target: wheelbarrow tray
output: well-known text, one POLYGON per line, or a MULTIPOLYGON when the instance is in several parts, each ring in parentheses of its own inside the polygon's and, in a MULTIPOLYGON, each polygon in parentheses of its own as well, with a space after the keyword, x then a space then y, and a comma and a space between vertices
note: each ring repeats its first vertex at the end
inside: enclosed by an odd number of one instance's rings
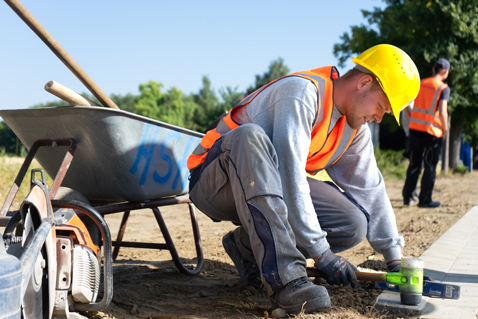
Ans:
MULTIPOLYGON (((99 107, 73 106, 75 107, 63 107, 9 110, 0 110, 0 116, 29 150, 35 141, 42 139, 72 139, 77 146, 72 163, 68 169, 62 184, 82 193, 90 200, 119 201, 144 201, 188 193, 188 183, 189 171, 186 166, 187 158, 199 143, 203 134, 121 110, 99 107)), ((67 147, 40 147, 35 157, 48 174, 54 178, 64 158, 67 147)))

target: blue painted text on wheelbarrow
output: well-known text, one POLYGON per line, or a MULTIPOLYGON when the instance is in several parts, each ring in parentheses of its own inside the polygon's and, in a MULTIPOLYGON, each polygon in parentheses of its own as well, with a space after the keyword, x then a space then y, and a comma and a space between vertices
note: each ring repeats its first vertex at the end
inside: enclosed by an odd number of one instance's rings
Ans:
POLYGON ((187 175, 189 172, 186 165, 189 154, 199 141, 198 138, 169 129, 158 126, 153 126, 148 123, 145 128, 142 140, 137 153, 135 161, 130 170, 130 174, 136 174, 140 168, 141 159, 144 158, 144 164, 139 183, 141 186, 146 184, 151 178, 157 183, 163 185, 167 184, 171 186, 171 190, 177 190, 178 186, 183 190, 187 188, 187 175))

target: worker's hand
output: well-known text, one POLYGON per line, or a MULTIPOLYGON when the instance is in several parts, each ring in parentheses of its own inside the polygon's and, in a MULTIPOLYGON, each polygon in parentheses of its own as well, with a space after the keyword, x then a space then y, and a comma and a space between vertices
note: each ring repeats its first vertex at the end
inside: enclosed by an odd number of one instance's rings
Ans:
POLYGON ((391 262, 387 264, 387 270, 390 272, 399 272, 401 268, 401 262, 399 261, 395 262, 391 262))
POLYGON ((357 278, 355 273, 356 267, 350 264, 345 258, 335 255, 330 249, 323 253, 319 260, 315 264, 315 266, 318 270, 320 274, 329 284, 338 285, 347 285, 350 283, 352 288, 356 287, 357 282, 357 278))

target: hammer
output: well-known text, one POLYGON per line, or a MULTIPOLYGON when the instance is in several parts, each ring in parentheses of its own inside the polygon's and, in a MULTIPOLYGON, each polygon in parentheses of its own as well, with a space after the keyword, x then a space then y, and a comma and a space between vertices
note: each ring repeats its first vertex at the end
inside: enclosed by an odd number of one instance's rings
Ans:
MULTIPOLYGON (((370 272, 363 272, 355 271, 358 280, 379 282, 383 282, 398 286, 400 290, 400 297, 401 303, 408 305, 416 305, 421 302, 423 290, 423 275, 424 263, 421 259, 414 257, 403 257, 401 260, 401 270, 398 272, 376 272, 378 273, 370 272)), ((321 277, 317 269, 313 268, 307 268, 307 275, 310 277, 321 277)))

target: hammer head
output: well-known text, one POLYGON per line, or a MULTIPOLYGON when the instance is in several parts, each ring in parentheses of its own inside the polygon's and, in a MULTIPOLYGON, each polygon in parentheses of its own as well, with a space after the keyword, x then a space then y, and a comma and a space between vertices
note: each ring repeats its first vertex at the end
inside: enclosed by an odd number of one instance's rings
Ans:
POLYGON ((408 305, 416 305, 420 303, 422 298, 423 288, 423 275, 424 263, 421 259, 414 257, 403 257, 401 260, 401 269, 399 273, 402 275, 401 281, 403 282, 399 284, 400 292, 400 298, 402 303, 408 305))

